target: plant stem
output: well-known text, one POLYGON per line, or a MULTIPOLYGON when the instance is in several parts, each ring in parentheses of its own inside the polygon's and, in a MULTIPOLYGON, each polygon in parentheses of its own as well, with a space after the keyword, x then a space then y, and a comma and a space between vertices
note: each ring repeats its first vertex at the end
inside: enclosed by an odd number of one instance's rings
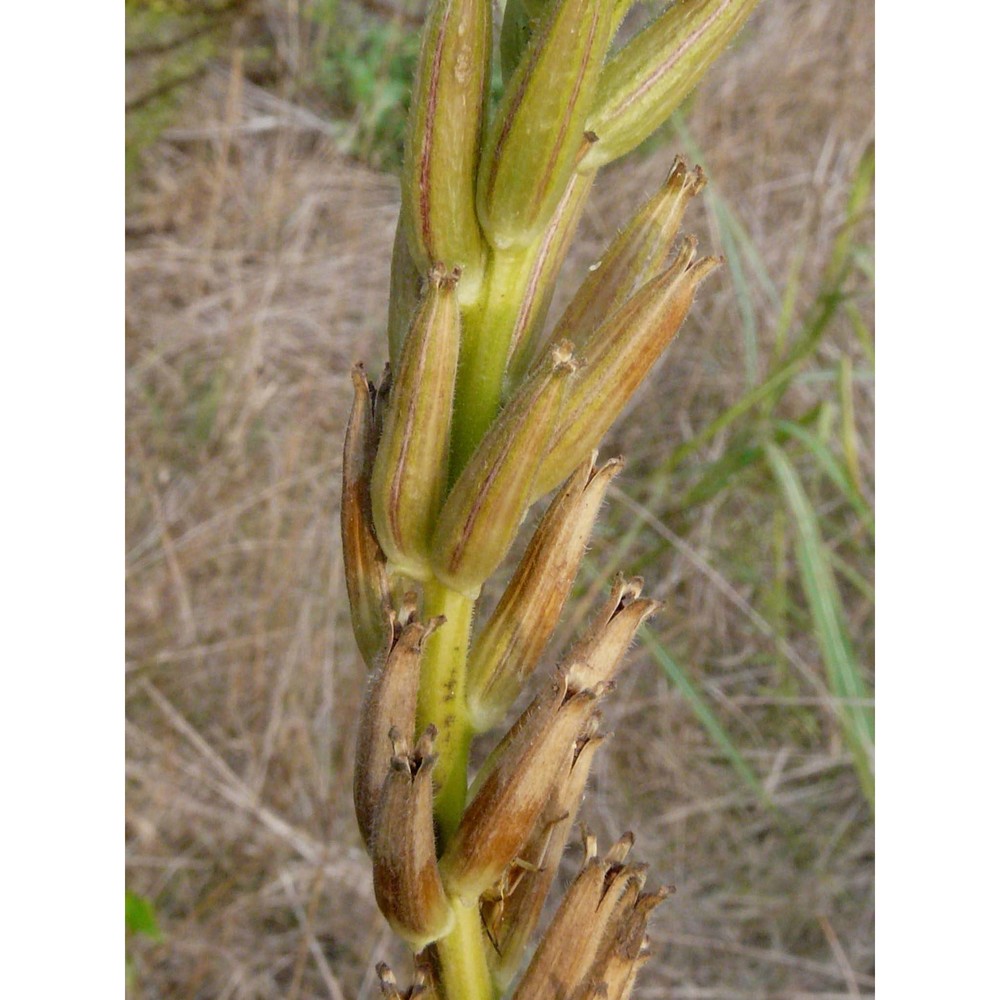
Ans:
POLYGON ((472 734, 466 703, 466 664, 474 604, 472 600, 432 579, 426 583, 424 590, 424 619, 440 615, 445 617, 444 623, 428 638, 424 654, 418 704, 417 732, 433 722, 438 731, 434 749, 439 758, 435 765, 435 815, 443 841, 447 842, 457 827, 464 809, 467 786, 467 763, 472 734))
POLYGON ((443 1000, 493 1000, 496 996, 488 966, 478 907, 467 907, 459 902, 454 902, 456 924, 449 934, 435 943, 441 980, 444 990, 443 1000))

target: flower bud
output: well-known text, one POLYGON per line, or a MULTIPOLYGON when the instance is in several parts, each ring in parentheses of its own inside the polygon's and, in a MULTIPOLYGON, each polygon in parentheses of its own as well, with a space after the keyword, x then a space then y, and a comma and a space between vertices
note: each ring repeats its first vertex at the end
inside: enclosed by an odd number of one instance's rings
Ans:
POLYGON ((594 754, 605 738, 596 734, 600 718, 595 714, 577 741, 572 760, 568 761, 565 772, 555 782, 552 798, 540 816, 531 837, 519 855, 529 864, 507 870, 515 873, 515 881, 502 879, 495 901, 485 898, 481 908, 484 925, 494 946, 494 954, 489 955, 495 980, 503 991, 508 986, 521 966, 527 946, 535 930, 548 894, 559 868, 559 862, 579 810, 594 754))
POLYGON ((597 859, 594 838, 588 837, 585 846, 587 855, 583 868, 567 891, 513 996, 513 1000, 549 1000, 553 997, 576 997, 576 991, 584 988, 592 965, 616 933, 624 914, 634 907, 645 879, 645 867, 625 863, 634 838, 627 832, 608 852, 604 859, 597 859))
POLYGON ((481 0, 433 0, 424 29, 405 142, 401 187, 403 203, 402 218, 407 230, 409 248, 419 269, 425 271, 436 265, 462 268, 460 295, 473 302, 481 280, 483 248, 475 204, 475 188, 492 46, 492 4, 481 0))
POLYGON ((642 207, 612 243, 598 263, 594 265, 555 326, 550 338, 553 342, 565 338, 578 346, 583 345, 592 332, 630 298, 643 285, 663 270, 680 227, 685 209, 690 201, 706 184, 700 167, 690 173, 682 160, 677 158, 663 186, 642 207))
POLYGON ((573 583, 608 485, 623 465, 621 459, 613 459, 595 472, 593 455, 581 465, 553 501, 538 526, 500 602, 471 647, 468 670, 468 709, 473 726, 481 732, 499 723, 535 667, 557 623, 573 583))
POLYGON ((455 295, 456 274, 436 270, 431 273, 423 302, 417 310, 402 350, 399 368, 394 377, 388 407, 372 473, 371 501, 374 522, 379 540, 394 569, 420 581, 429 577, 429 545, 447 481, 453 396, 461 333, 459 310, 455 295))
POLYGON ((436 860, 431 773, 436 757, 431 753, 435 731, 431 725, 411 753, 397 730, 392 730, 393 754, 382 789, 376 815, 372 840, 373 875, 375 895, 379 908, 394 931, 408 943, 415 952, 447 933, 454 922, 454 914, 443 888, 436 860))
POLYGON ((391 612, 392 633, 385 653, 384 665, 371 679, 362 705, 357 740, 354 779, 354 800, 357 819, 365 844, 370 845, 374 827, 376 810, 393 753, 388 733, 394 728, 407 739, 412 739, 415 724, 421 657, 425 640, 442 623, 439 617, 424 625, 414 619, 412 613, 407 612, 401 621, 391 612))
POLYGON ((605 0, 554 0, 544 22, 530 40, 507 87, 484 143, 477 185, 477 207, 482 228, 490 242, 498 248, 523 247, 542 231, 557 206, 578 160, 590 140, 585 137, 584 122, 591 109, 595 89, 610 38, 613 7, 605 0))
POLYGON ((694 262, 696 241, 688 236, 669 269, 647 284, 602 324, 580 345, 581 363, 567 393, 549 451, 535 480, 533 496, 538 497, 560 483, 599 442, 675 335, 688 312, 699 283, 721 263, 721 258, 704 258, 694 262))
POLYGON ((352 371, 355 397, 348 423, 344 447, 341 510, 341 530, 346 581, 353 629, 357 643, 367 664, 372 667, 388 633, 389 587, 385 556, 378 542, 373 524, 369 490, 371 473, 377 444, 375 421, 376 389, 367 378, 361 365, 356 365, 352 371))
POLYGON ((639 627, 650 617, 662 608, 662 602, 639 597, 643 581, 638 577, 628 581, 619 573, 615 579, 610 597, 598 612, 587 631, 565 656, 564 662, 572 666, 579 683, 590 688, 610 684, 618 672, 639 627))
POLYGON ((501 562, 513 542, 532 495, 536 471, 548 443, 563 400, 567 378, 576 368, 569 348, 561 343, 552 351, 548 364, 538 367, 535 376, 527 380, 498 417, 466 465, 450 493, 441 512, 432 545, 434 573, 442 583, 468 596, 477 597, 481 585, 501 562))
POLYGON ((593 108, 585 126, 600 139, 588 151, 581 169, 593 169, 620 157, 635 148, 657 129, 672 114, 746 22, 758 0, 685 0, 672 5, 643 31, 623 46, 606 65, 601 75, 593 108))
POLYGON ((398 371, 403 344, 412 323, 413 316, 419 304, 422 282, 421 273, 414 261, 408 247, 404 223, 401 217, 397 224, 391 259, 387 333, 389 352, 389 363, 391 371, 398 371))
POLYGON ((480 782, 441 861, 441 871, 448 894, 470 904, 496 883, 530 838, 538 819, 552 795, 554 784, 573 755, 579 736, 587 728, 597 696, 592 690, 570 692, 568 676, 562 675, 546 689, 512 729, 513 735, 503 741, 503 751, 484 766, 489 774, 480 782))

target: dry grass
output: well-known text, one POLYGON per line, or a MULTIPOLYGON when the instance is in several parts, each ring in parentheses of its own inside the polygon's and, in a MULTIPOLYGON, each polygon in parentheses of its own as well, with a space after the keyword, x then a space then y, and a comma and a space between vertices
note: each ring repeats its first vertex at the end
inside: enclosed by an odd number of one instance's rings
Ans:
MULTIPOLYGON (((275 104, 231 73, 207 77, 177 126, 147 157, 129 220, 128 279, 127 855, 129 885, 155 902, 165 938, 133 942, 138 997, 372 997, 375 960, 401 958, 378 914, 350 804, 352 735, 365 675, 347 621, 336 526, 341 443, 354 359, 380 365, 397 188, 395 181, 342 161, 321 131, 284 107, 274 128, 275 104)), ((871 993, 873 981, 873 833, 870 815, 835 725, 822 708, 823 671, 806 615, 790 611, 777 624, 766 601, 788 574, 770 539, 779 499, 760 475, 699 508, 676 512, 655 490, 657 461, 744 391, 743 318, 725 276, 704 292, 670 360, 610 442, 631 459, 588 562, 594 580, 604 577, 619 532, 641 515, 650 523, 621 556, 621 569, 641 572, 669 607, 655 622, 656 635, 687 664, 779 807, 762 810, 650 659, 638 649, 608 713, 616 736, 600 758, 584 815, 604 841, 629 827, 657 877, 679 888, 652 925, 655 957, 640 980, 637 997, 744 998, 855 996, 871 993), (754 608, 784 635, 780 643, 751 613, 754 608)), ((715 191, 736 210, 779 289, 799 256, 804 289, 817 288, 858 158, 872 136, 872 5, 769 0, 701 92, 688 120, 715 191)), ((662 177, 676 148, 674 141, 654 156, 604 176, 569 270, 579 276, 631 205, 662 177)), ((856 591, 844 591, 852 637, 865 663, 871 662, 871 608, 856 591)), ((861 382, 855 399, 863 472, 871 483, 872 399, 861 382)), ((766 359, 775 305, 757 291, 753 299, 760 357, 766 359)), ((835 389, 815 379, 794 387, 785 407, 802 410, 835 389)), ((846 329, 834 328, 815 367, 855 350, 846 329)), ((688 222, 706 246, 719 236, 702 208, 688 222)), ((803 606, 793 580, 789 607, 803 606)))

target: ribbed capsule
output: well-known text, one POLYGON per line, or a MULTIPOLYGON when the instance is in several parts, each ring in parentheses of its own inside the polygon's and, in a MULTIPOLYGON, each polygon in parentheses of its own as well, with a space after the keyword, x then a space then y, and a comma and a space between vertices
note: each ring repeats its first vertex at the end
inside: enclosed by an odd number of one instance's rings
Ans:
POLYGON ((436 269, 430 274, 424 298, 415 314, 401 351, 399 367, 395 374, 388 407, 372 473, 371 498, 373 518, 378 538, 393 569, 421 581, 430 575, 430 543, 447 481, 453 398, 461 334, 459 309, 455 292, 457 274, 436 269))
POLYGON ((439 518, 432 545, 434 575, 452 589, 475 598, 481 586, 502 561, 514 539, 532 497, 536 473, 562 408, 566 380, 576 367, 568 345, 561 344, 553 349, 546 364, 539 365, 535 375, 526 381, 498 417, 466 465, 447 498, 439 518))
POLYGON ((597 445, 678 331, 692 303, 697 286, 721 263, 720 257, 694 260, 696 241, 689 236, 682 245, 673 264, 661 275, 650 281, 580 344, 581 363, 568 391, 553 438, 553 443, 541 466, 534 484, 534 497, 540 496, 562 481, 597 445))
POLYGON ((493 949, 489 956, 494 979, 502 990, 506 989, 521 966, 529 943, 537 926, 546 899, 559 868, 559 863, 580 807, 594 754, 606 738, 596 734, 600 719, 596 714, 578 739, 571 761, 567 761, 565 772, 556 780, 552 798, 540 816, 530 839, 520 853, 519 859, 505 873, 492 896, 485 896, 481 906, 482 919, 493 949))
POLYGON ((553 341, 566 339, 578 346, 583 345, 596 328, 619 308, 648 281, 663 271, 681 225, 685 209, 693 197, 702 190, 706 182, 700 167, 690 172, 681 159, 677 157, 664 184, 639 210, 608 248, 598 263, 591 267, 586 278, 559 319, 550 336, 553 341))
POLYGON ((570 176, 589 142, 583 125, 591 108, 600 69, 610 41, 613 7, 604 0, 555 0, 545 16, 545 21, 530 40, 508 85, 485 139, 477 186, 477 207, 481 225, 489 241, 498 248, 525 247, 543 230, 564 192, 570 176))
POLYGON ((594 710, 597 695, 592 690, 572 691, 566 677, 562 675, 542 693, 525 721, 515 727, 515 735, 505 742, 504 751, 487 764, 488 775, 480 782, 441 861, 441 870, 447 892, 470 904, 496 883, 530 838, 537 821, 551 797, 555 781, 560 776, 594 710))
POLYGON ((673 4, 643 31, 624 45, 606 65, 601 75, 592 112, 585 125, 600 139, 587 151, 582 169, 593 169, 625 155, 651 135, 677 108, 743 26, 759 0, 686 0, 673 4))
POLYGON ((576 575, 607 487, 624 464, 616 458, 596 470, 593 455, 581 465, 550 504, 499 603, 472 646, 468 663, 468 709, 475 730, 484 731, 499 723, 536 666, 557 623, 576 575))
POLYGON ((355 638, 368 666, 372 667, 388 636, 389 628, 388 612, 390 595, 385 556, 376 537, 370 502, 370 481, 377 443, 375 420, 376 388, 367 378, 361 365, 356 365, 352 371, 355 396, 348 424, 344 447, 341 510, 341 532, 347 589, 355 638))
POLYGON ((589 687, 612 683, 617 674, 640 626, 650 617, 662 608, 661 602, 640 596, 643 582, 639 576, 627 581, 620 573, 614 581, 609 599, 602 606, 594 617, 587 631, 565 656, 564 663, 572 666, 580 684, 589 687))
POLYGON ((404 147, 404 160, 401 178, 402 218, 407 230, 409 249, 419 269, 425 271, 436 265, 462 268, 460 295, 474 299, 481 278, 483 246, 475 205, 475 186, 487 88, 490 81, 490 55, 492 48, 492 4, 481 0, 433 0, 423 34, 404 147))
POLYGON ((627 864, 626 859, 632 845, 632 834, 625 834, 601 860, 596 857, 596 845, 592 837, 587 837, 585 865, 567 891, 552 921, 542 938, 526 971, 513 995, 513 1000, 549 1000, 553 997, 575 997, 578 991, 586 988, 589 973, 595 961, 616 933, 621 919, 635 905, 645 880, 645 866, 627 864))
POLYGON ((433 619, 425 625, 415 620, 408 610, 401 621, 392 615, 392 634, 385 651, 383 666, 371 679, 362 704, 357 739, 354 779, 354 800, 357 819, 365 844, 370 845, 375 823, 375 814, 393 754, 389 733, 394 728, 407 739, 412 741, 415 724, 422 652, 425 640, 441 623, 441 619, 433 619))
POLYGON ((431 726, 411 752, 406 741, 394 730, 395 743, 389 769, 383 785, 376 814, 371 847, 375 896, 378 906, 395 933, 404 939, 415 952, 448 933, 454 922, 454 915, 441 881, 436 858, 431 773, 436 757, 432 754, 434 730, 431 726))

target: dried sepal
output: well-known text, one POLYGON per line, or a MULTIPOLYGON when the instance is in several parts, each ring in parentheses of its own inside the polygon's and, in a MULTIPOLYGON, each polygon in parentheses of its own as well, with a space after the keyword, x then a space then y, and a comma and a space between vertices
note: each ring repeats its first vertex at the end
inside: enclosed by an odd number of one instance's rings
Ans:
POLYGON ((577 365, 568 346, 562 343, 553 349, 549 358, 513 397, 477 448, 449 494, 440 515, 432 546, 434 576, 452 589, 471 597, 477 596, 481 586, 502 561, 514 539, 530 501, 538 467, 562 408, 566 382, 577 365))
POLYGON ((430 542, 447 481, 452 407, 461 333, 459 309, 455 294, 457 274, 436 268, 429 276, 424 298, 415 315, 403 346, 398 370, 395 375, 373 469, 371 492, 373 519, 380 543, 394 569, 420 581, 429 577, 430 542))
POLYGON ((477 189, 477 207, 482 228, 491 243, 500 249, 527 246, 545 227, 564 192, 574 168, 589 143, 584 127, 610 38, 613 10, 606 0, 553 0, 542 24, 527 45, 512 76, 485 139, 477 189))
POLYGON ((410 741, 414 733, 422 654, 425 640, 443 621, 439 618, 432 619, 425 625, 414 619, 415 607, 409 603, 401 617, 390 614, 391 634, 386 646, 383 665, 370 680, 362 705, 357 739, 353 790, 356 815, 365 844, 370 845, 375 823, 375 814, 393 754, 389 733, 394 728, 410 741))
POLYGON ((610 596, 594 616, 587 630, 565 655, 564 663, 573 665, 576 675, 584 686, 589 687, 612 683, 639 628, 649 617, 661 610, 662 602, 641 597, 642 579, 638 577, 627 580, 619 573, 613 583, 610 596))
POLYGON ((372 667, 387 638, 390 593, 385 557, 375 533, 370 500, 370 481, 377 443, 375 408, 377 390, 365 375, 363 366, 357 364, 352 370, 355 395, 344 444, 341 514, 341 532, 347 589, 355 638, 367 664, 372 667))
POLYGON ((587 126, 600 138, 586 156, 585 167, 596 168, 622 156, 638 146, 672 114, 746 22, 758 0, 686 0, 671 5, 663 14, 621 48, 608 62, 601 75, 593 110, 587 119, 587 126))
POLYGON ((535 480, 535 496, 540 496, 562 481, 602 438, 678 331, 691 305, 698 286, 721 262, 720 257, 695 260, 696 240, 688 236, 682 245, 672 265, 662 274, 649 282, 590 335, 579 348, 581 362, 568 390, 549 451, 535 480))
POLYGON ((481 280, 483 244, 475 207, 476 177, 487 90, 490 79, 490 54, 492 46, 492 4, 477 0, 434 0, 426 17, 408 121, 401 178, 402 219, 407 232, 409 249, 418 267, 425 271, 436 265, 462 269, 460 294, 466 302, 474 299, 481 280))
POLYGON ((481 907, 483 921, 493 948, 490 958, 495 980, 502 990, 508 986, 521 966, 529 942, 536 929, 544 904, 558 871, 559 863, 580 807, 593 758, 605 737, 597 735, 599 716, 595 715, 579 738, 564 773, 555 782, 553 796, 536 823, 535 829, 520 855, 528 864, 513 870, 513 879, 505 874, 494 900, 487 900, 481 907))
POLYGON ((434 1000, 434 991, 425 970, 418 964, 415 971, 413 983, 410 988, 404 991, 399 988, 396 978, 387 963, 381 962, 376 965, 376 971, 378 975, 380 990, 383 1000, 429 1000, 434 1000))
POLYGON ((581 347, 594 330, 630 298, 643 285, 664 270, 686 208, 694 196, 702 190, 706 182, 700 167, 690 172, 682 159, 676 158, 664 184, 636 213, 589 272, 550 334, 553 341, 565 338, 581 347))
POLYGON ((448 932, 454 922, 454 915, 441 881, 436 858, 431 774, 436 758, 432 752, 435 731, 432 725, 422 736, 412 751, 397 729, 392 731, 393 753, 377 807, 372 840, 373 878, 376 902, 391 927, 416 952, 448 932))
POLYGON ((592 690, 572 691, 567 676, 561 675, 541 693, 532 709, 515 725, 512 736, 503 742, 503 750, 484 765, 487 775, 478 785, 457 829, 441 860, 442 875, 448 893, 470 904, 499 881, 505 869, 516 859, 533 832, 536 822, 552 796, 554 784, 562 772, 593 712, 597 696, 592 690))
POLYGON ((468 670, 468 707, 473 727, 482 732, 499 723, 536 666, 558 621, 581 561, 607 487, 623 465, 621 459, 614 459, 595 470, 595 454, 581 465, 550 504, 499 603, 471 647, 468 670))

